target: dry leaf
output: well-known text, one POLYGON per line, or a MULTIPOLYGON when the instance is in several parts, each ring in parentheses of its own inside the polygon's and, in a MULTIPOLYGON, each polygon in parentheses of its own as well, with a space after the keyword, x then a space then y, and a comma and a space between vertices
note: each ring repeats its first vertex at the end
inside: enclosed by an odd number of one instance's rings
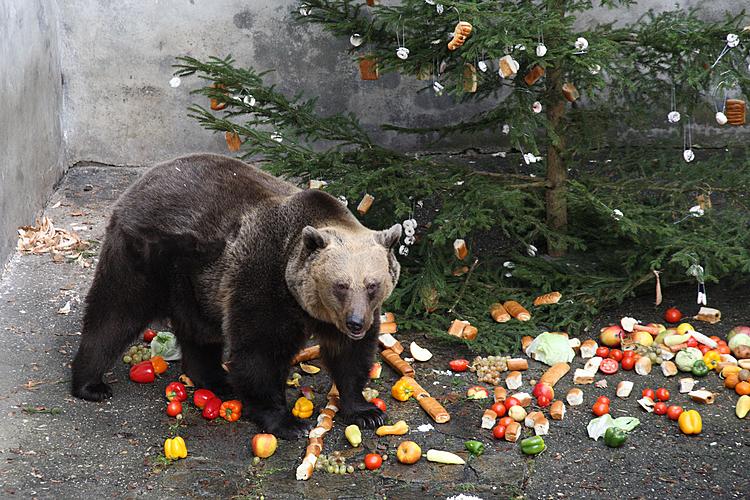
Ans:
POLYGON ((320 372, 320 368, 316 366, 309 364, 304 363, 300 363, 300 369, 304 372, 308 374, 316 374, 320 372))

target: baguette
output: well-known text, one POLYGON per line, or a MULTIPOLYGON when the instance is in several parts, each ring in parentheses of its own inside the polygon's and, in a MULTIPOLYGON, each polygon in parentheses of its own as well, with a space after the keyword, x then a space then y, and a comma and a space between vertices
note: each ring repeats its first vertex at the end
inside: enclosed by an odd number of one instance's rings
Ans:
POLYGON ((401 345, 399 341, 394 338, 391 334, 382 334, 378 336, 381 347, 393 350, 395 353, 400 355, 404 350, 403 346, 401 345))
POLYGON ((413 392, 413 396, 417 401, 420 406, 435 422, 440 424, 448 422, 450 419, 450 415, 444 407, 434 398, 418 383, 411 376, 405 376, 404 379, 411 385, 413 392))
POLYGON ((509 390, 515 390, 521 387, 522 383, 522 376, 521 372, 517 371, 512 371, 507 375, 506 380, 506 385, 509 390))
POLYGON ((540 416, 536 419, 533 427, 535 435, 539 436, 543 435, 547 435, 549 431, 549 421, 544 415, 540 413, 540 416))
POLYGON ((604 358, 596 356, 589 359, 584 366, 584 370, 591 373, 592 375, 596 373, 599 369, 600 365, 604 358))
POLYGON ((583 404, 583 391, 577 388, 573 388, 568 391, 566 396, 566 400, 570 406, 575 406, 583 404))
POLYGON ((412 366, 401 358, 397 353, 390 349, 385 349, 381 351, 381 355, 386 362, 391 367, 402 376, 414 376, 414 370, 412 366))
POLYGON ((528 360, 521 358, 511 358, 507 360, 507 366, 508 370, 513 371, 524 371, 528 370, 528 360))
POLYGON ((522 350, 525 354, 529 345, 533 342, 534 338, 530 336, 522 336, 521 341, 522 350))
POLYGON ((644 376, 650 374, 652 367, 652 363, 650 358, 643 356, 636 362, 635 367, 635 371, 640 375, 644 376))
POLYGON ((531 317, 530 313, 519 303, 515 301, 510 300, 505 302, 503 306, 510 315, 514 318, 520 321, 530 321, 531 317))
POLYGON ((466 325, 462 333, 462 337, 467 340, 474 340, 478 333, 478 329, 474 326, 469 324, 467 325, 466 325))
POLYGON ((706 404, 713 404, 715 400, 715 395, 711 392, 706 390, 700 389, 702 390, 690 391, 687 395, 694 401, 706 404))
POLYGON ((463 337, 463 332, 465 328, 469 325, 469 322, 464 320, 455 319, 451 324, 448 330, 447 334, 457 337, 463 337))
POLYGON ((580 339, 576 338, 572 338, 568 340, 569 344, 569 345, 575 352, 579 352, 580 351, 581 343, 580 339))
POLYGON ((525 427, 533 428, 533 427, 535 423, 535 418, 537 418, 537 416, 543 416, 543 414, 539 411, 533 411, 529 413, 525 416, 524 423, 525 427))
POLYGON ((581 344, 580 352, 583 359, 589 359, 594 357, 598 346, 597 342, 592 339, 588 339, 581 344))
POLYGON ((539 382, 546 384, 552 387, 564 376, 569 372, 570 368, 569 363, 562 362, 554 365, 550 368, 540 377, 539 382))
POLYGON ((338 411, 339 401, 339 393, 334 383, 329 392, 327 398, 327 404, 325 408, 321 410, 321 414, 318 418, 318 426, 311 430, 308 437, 308 443, 303 460, 296 470, 296 480, 308 480, 313 474, 319 456, 323 449, 323 436, 331 429, 333 422, 333 418, 338 411), (324 420, 326 425, 320 422, 324 420), (327 424, 330 420, 330 425, 327 424))
POLYGON ((684 394, 685 393, 689 393, 692 391, 695 384, 695 380, 691 378, 683 378, 679 380, 679 392, 684 394))
POLYGON ((490 314, 494 321, 500 323, 508 322, 511 318, 510 314, 507 312, 501 303, 493 303, 490 307, 490 314))
POLYGON ((395 315, 391 312, 386 312, 380 315, 380 319, 381 323, 386 323, 395 322, 395 315))
POLYGON ((551 403, 550 409, 550 417, 554 420, 563 420, 566 410, 565 406, 562 400, 556 400, 551 403))
POLYGON ((534 299, 533 304, 535 306, 546 305, 550 305, 558 303, 562 296, 560 292, 555 291, 537 297, 534 299))

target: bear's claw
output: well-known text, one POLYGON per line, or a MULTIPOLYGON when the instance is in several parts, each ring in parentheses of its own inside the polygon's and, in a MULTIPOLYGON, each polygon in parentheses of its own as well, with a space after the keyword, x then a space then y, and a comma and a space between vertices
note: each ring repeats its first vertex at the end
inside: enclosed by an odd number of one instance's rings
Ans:
POLYGON ((103 401, 105 399, 112 397, 112 390, 110 386, 102 381, 98 383, 88 383, 73 388, 73 395, 79 398, 90 401, 97 402, 103 401))
POLYGON ((363 407, 359 407, 351 411, 343 412, 342 416, 347 424, 355 424, 361 428, 376 428, 384 424, 386 415, 383 411, 373 405, 368 405, 363 407))
POLYGON ((267 432, 273 434, 279 438, 287 440, 295 440, 307 436, 314 423, 313 421, 307 421, 298 419, 290 415, 285 414, 282 418, 275 415, 276 418, 267 418, 261 423, 261 427, 267 432))

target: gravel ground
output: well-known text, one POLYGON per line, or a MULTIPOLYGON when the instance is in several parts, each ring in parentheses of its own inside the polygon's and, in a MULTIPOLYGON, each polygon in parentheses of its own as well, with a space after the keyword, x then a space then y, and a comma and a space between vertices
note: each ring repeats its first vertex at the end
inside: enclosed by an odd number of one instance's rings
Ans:
MULTIPOLYGON (((449 359, 469 355, 463 348, 433 345, 419 335, 407 332, 398 334, 405 346, 413 339, 432 350, 435 358, 416 367, 420 383, 443 402, 453 419, 423 434, 415 429, 430 420, 413 401, 399 404, 386 394, 397 375, 385 366, 382 378, 372 384, 388 403, 390 421, 405 419, 412 429, 407 437, 423 447, 457 451, 468 460, 466 466, 442 466, 423 461, 411 467, 394 461, 398 437, 374 439, 374 432, 365 432, 362 448, 351 449, 338 425, 326 439, 326 452, 338 450, 355 466, 367 450, 378 450, 391 456, 380 471, 341 476, 318 472, 307 482, 294 481, 294 472, 304 452, 305 442, 281 442, 276 454, 254 467, 248 443, 257 429, 247 421, 232 423, 204 421, 193 407, 186 410, 186 426, 182 431, 190 451, 188 459, 170 464, 159 458, 171 420, 164 412, 163 388, 180 374, 176 363, 153 385, 137 385, 129 382, 125 365, 118 363, 109 375, 115 398, 96 405, 69 396, 70 362, 78 345, 82 308, 80 301, 89 287, 94 271, 71 263, 56 264, 47 256, 14 256, 0 282, 0 413, 0 494, 4 497, 73 498, 112 497, 361 498, 444 498, 460 494, 486 498, 600 498, 611 495, 626 498, 748 498, 750 494, 748 419, 739 421, 733 410, 737 395, 722 388, 719 378, 711 374, 700 384, 719 393, 713 406, 698 405, 677 392, 677 376, 666 380, 657 369, 647 378, 628 371, 607 377, 608 389, 584 386, 585 405, 569 408, 564 421, 551 421, 546 452, 535 458, 524 458, 516 444, 496 440, 478 425, 486 403, 465 400, 466 388, 477 383, 471 373, 453 375, 445 371, 449 359), (646 387, 668 387, 676 404, 701 411, 705 432, 690 438, 680 433, 675 422, 640 410, 633 396, 625 400, 614 397, 614 386, 623 378, 635 382, 634 395, 646 387), (624 448, 613 450, 586 437, 586 423, 593 417, 589 408, 600 394, 612 398, 612 416, 634 415, 642 420, 624 448), (462 450, 466 439, 480 439, 488 448, 483 456, 469 459, 462 450), (73 310, 67 316, 55 313, 70 299, 73 310)), ((85 238, 101 239, 111 203, 143 169, 91 166, 73 167, 54 194, 46 213, 58 227, 76 226, 85 238)), ((722 310, 724 320, 716 326, 701 325, 702 331, 723 336, 733 324, 750 322, 750 290, 708 285, 711 305, 722 310)), ((652 322, 660 316, 648 297, 631 301, 601 317, 598 327, 627 314, 652 322)), ((665 290, 666 304, 693 311, 694 289, 665 290)), ((320 404, 329 382, 323 371, 315 376, 303 375, 304 383, 315 388, 320 404)), ((530 393, 529 381, 539 377, 545 367, 533 361, 524 376, 525 390, 530 393)), ((570 374, 555 387, 561 396, 573 385, 570 374)), ((289 390, 288 399, 298 396, 293 388, 289 390)), ((577 357, 572 369, 584 364, 577 357)))

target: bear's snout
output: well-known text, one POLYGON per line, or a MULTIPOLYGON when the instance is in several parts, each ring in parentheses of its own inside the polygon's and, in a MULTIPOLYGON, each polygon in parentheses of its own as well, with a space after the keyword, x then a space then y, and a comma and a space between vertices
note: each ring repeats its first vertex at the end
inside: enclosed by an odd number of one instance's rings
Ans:
POLYGON ((349 315, 346 321, 346 325, 350 332, 354 334, 358 334, 362 332, 364 325, 364 318, 360 316, 353 315, 349 315))

